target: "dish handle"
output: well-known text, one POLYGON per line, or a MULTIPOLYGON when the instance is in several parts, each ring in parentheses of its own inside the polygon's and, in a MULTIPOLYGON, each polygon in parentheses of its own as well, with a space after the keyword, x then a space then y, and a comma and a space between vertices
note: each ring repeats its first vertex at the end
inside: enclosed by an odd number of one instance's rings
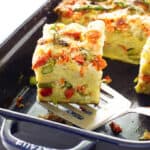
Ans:
MULTIPOLYGON (((1 136, 2 142, 7 149, 16 150, 52 150, 61 150, 63 149, 58 149, 46 147, 40 145, 36 145, 26 141, 20 139, 14 136, 11 132, 11 131, 15 130, 12 128, 16 128, 13 126, 13 120, 14 120, 18 120, 30 123, 30 122, 35 124, 39 124, 44 126, 45 125, 48 127, 50 127, 50 123, 51 124, 56 124, 56 126, 54 125, 56 128, 58 123, 51 123, 43 120, 43 121, 40 120, 34 117, 29 116, 24 114, 19 113, 9 110, 5 110, 7 109, 0 108, 0 115, 4 117, 1 129, 1 136), (5 119, 7 118, 14 119, 12 120, 5 119)), ((78 143, 78 144, 71 148, 65 149, 62 150, 90 150, 94 148, 96 143, 96 142, 91 141, 86 139, 82 140, 78 143)), ((57 128, 58 130, 61 130, 61 128, 57 128)))
MULTIPOLYGON (((63 149, 59 149, 47 147, 39 145, 33 144, 29 142, 25 141, 15 137, 11 132, 12 128, 14 128, 14 126, 12 126, 13 121, 11 120, 4 119, 1 130, 1 136, 2 142, 7 149, 14 150, 21 150, 19 149, 24 150, 61 150, 63 149)), ((94 148, 95 144, 94 142, 87 140, 83 140, 78 143, 78 144, 71 148, 65 149, 66 150, 90 150, 94 148)))

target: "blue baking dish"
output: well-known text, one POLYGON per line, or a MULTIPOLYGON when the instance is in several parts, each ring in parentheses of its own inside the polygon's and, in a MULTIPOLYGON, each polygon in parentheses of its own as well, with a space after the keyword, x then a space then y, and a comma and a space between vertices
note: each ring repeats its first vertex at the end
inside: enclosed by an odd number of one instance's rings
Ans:
MULTIPOLYGON (((42 32, 42 28, 45 23, 51 23, 57 21, 57 15, 53 12, 53 8, 61 1, 52 0, 46 2, 40 9, 35 12, 12 34, 8 38, 5 42, 0 45, 0 108, 1 106, 0 113, 3 117, 3 122, 1 130, 1 138, 4 145, 7 149, 20 149, 27 150, 38 149, 42 150, 53 149, 72 149, 77 150, 100 149, 100 144, 104 142, 110 145, 116 145, 118 149, 150 149, 150 141, 140 141, 139 139, 145 130, 150 130, 150 118, 145 116, 132 113, 121 117, 115 120, 114 121, 120 124, 123 130, 123 132, 118 135, 114 135, 109 127, 109 123, 93 131, 89 131, 65 124, 41 119, 36 116, 46 114, 48 111, 41 107, 36 100, 36 87, 29 85, 29 78, 33 75, 33 71, 31 69, 31 60, 36 43, 42 32), (24 108, 19 108, 16 105, 16 101, 20 95, 23 99, 24 108)), ((137 95, 134 90, 134 85, 133 81, 138 71, 138 66, 126 64, 118 61, 107 60, 109 67, 104 71, 104 75, 110 75, 113 80, 111 86, 125 96, 130 99, 132 103, 132 107, 139 106, 150 106, 150 96, 141 95, 137 95)))

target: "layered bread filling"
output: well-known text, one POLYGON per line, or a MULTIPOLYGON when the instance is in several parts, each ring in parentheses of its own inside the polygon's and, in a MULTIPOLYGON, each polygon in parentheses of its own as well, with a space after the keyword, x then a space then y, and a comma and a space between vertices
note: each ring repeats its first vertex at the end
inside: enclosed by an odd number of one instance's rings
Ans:
POLYGON ((100 87, 102 75, 102 69, 106 68, 106 63, 102 56, 105 37, 105 27, 103 21, 94 21, 89 23, 86 27, 81 25, 77 23, 73 23, 66 25, 62 23, 46 24, 43 29, 43 35, 41 39, 39 39, 34 53, 32 63, 32 67, 35 72, 37 84, 37 96, 39 101, 50 101, 56 103, 69 103, 88 104, 90 103, 95 104, 99 104, 100 92, 100 87))

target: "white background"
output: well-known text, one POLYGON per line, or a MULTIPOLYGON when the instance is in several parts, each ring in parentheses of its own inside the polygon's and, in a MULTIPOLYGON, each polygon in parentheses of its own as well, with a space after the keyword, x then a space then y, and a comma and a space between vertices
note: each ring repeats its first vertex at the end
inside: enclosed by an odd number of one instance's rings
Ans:
POLYGON ((47 0, 1 0, 0 3, 0 44, 7 38, 10 33, 11 33, 24 21, 36 10, 47 0))

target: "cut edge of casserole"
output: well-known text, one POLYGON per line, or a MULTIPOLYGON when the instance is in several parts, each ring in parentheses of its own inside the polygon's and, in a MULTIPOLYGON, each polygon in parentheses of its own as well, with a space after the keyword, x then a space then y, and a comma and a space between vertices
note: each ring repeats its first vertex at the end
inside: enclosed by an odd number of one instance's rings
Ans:
POLYGON ((100 87, 102 75, 102 71, 107 65, 105 61, 102 57, 104 43, 105 37, 104 33, 105 31, 105 24, 101 21, 93 21, 88 24, 87 27, 81 25, 77 23, 73 23, 66 25, 62 23, 46 24, 43 29, 43 36, 39 39, 33 56, 32 63, 32 67, 35 72, 37 84, 37 99, 40 101, 50 101, 56 103, 67 103, 90 104, 98 104, 100 99, 100 87))

